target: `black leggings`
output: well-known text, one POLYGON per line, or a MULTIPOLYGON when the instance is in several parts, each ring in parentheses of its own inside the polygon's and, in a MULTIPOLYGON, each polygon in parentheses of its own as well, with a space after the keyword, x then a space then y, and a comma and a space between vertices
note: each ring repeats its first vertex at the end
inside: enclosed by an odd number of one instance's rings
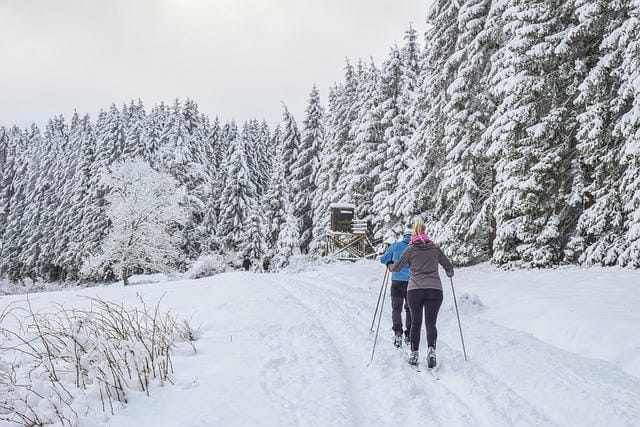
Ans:
POLYGON ((411 321, 411 317, 407 301, 407 291, 408 281, 399 281, 393 280, 391 288, 392 322, 392 329, 396 335, 402 334, 403 330, 402 319, 402 312, 404 307, 405 313, 405 333, 408 338, 410 335, 411 321))
POLYGON ((436 323, 439 310, 443 300, 443 292, 438 289, 412 289, 407 292, 407 298, 411 316, 411 321, 410 338, 412 351, 418 351, 420 342, 421 325, 424 309, 425 317, 425 324, 427 335, 428 347, 435 347, 437 338, 437 332, 436 323))

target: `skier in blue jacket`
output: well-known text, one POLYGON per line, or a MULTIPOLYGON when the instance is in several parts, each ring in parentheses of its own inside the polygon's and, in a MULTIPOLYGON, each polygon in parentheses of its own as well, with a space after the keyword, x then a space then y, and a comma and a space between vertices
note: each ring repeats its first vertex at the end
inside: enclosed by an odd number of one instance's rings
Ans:
MULTIPOLYGON (((399 348, 402 344, 403 338, 402 314, 403 306, 405 311, 405 324, 404 339, 406 344, 408 345, 410 333, 411 321, 411 316, 407 302, 407 288, 409 280, 409 267, 407 264, 403 269, 398 272, 394 272, 392 275, 391 297, 393 330, 395 335, 394 341, 394 345, 399 348)), ((407 227, 402 240, 394 243, 388 249, 382 256, 380 260, 381 263, 387 265, 391 263, 397 262, 401 255, 408 246, 412 233, 412 227, 407 227)))

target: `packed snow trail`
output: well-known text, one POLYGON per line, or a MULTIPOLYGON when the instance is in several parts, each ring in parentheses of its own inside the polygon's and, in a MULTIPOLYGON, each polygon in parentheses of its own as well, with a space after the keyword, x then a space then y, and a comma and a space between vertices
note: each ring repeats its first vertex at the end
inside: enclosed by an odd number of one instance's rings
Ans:
MULTIPOLYGON (((408 381, 416 390, 416 407, 425 410, 415 418, 413 417, 402 421, 410 424, 422 419, 432 420, 444 425, 474 425, 486 418, 487 425, 513 425, 522 420, 529 425, 549 424, 548 420, 501 383, 498 377, 487 378, 478 368, 468 371, 467 391, 456 392, 446 386, 448 380, 430 384, 427 377, 411 377, 412 373, 404 361, 404 353, 391 346, 391 335, 389 331, 383 331, 377 357, 383 361, 374 361, 373 366, 393 372, 397 370, 395 365, 399 365, 403 372, 399 377, 399 381, 383 377, 378 379, 392 387, 380 395, 367 396, 366 402, 378 401, 384 398, 387 393, 398 394, 398 405, 403 406, 402 401, 408 399, 404 381, 408 381), (476 396, 470 395, 472 390, 479 391, 479 386, 491 393, 482 393, 476 396), (518 407, 516 418, 512 417, 509 408, 518 407), (492 384, 490 391, 486 383, 492 384), (470 399, 474 404, 468 405, 470 399), (434 394, 439 398, 433 399, 434 394), (499 398, 491 394, 497 394, 499 398)), ((371 313, 371 303, 360 297, 354 298, 355 289, 342 281, 318 287, 317 282, 299 280, 294 283, 285 280, 287 290, 307 297, 309 311, 324 313, 323 320, 334 330, 344 329, 344 319, 348 319, 355 307, 359 310, 350 322, 348 330, 366 331, 367 311, 371 313)), ((362 347, 354 348, 355 364, 365 362, 371 349, 371 337, 360 341, 362 347)), ((461 353, 441 351, 440 360, 454 359, 462 358, 461 353)), ((383 313, 384 326, 389 330, 390 320, 386 309, 383 313)), ((380 391, 366 382, 359 388, 363 391, 371 390, 380 391)), ((367 380, 370 376, 364 370, 359 378, 367 380)), ((383 419, 383 413, 368 422, 383 419)), ((456 375, 452 369, 443 369, 442 376, 450 371, 456 375)), ((353 346, 354 339, 344 345, 353 346)), ((457 369, 463 369, 460 363, 457 369)))
MULTIPOLYGON (((521 423, 528 425, 588 425, 598 420, 597 424, 621 420, 616 425, 635 425, 640 414, 640 382, 609 363, 584 357, 558 349, 543 342, 526 333, 503 327, 475 316, 463 318, 467 347, 472 354, 472 361, 465 363, 462 355, 455 315, 452 307, 451 294, 445 285, 445 302, 438 322, 439 332, 438 355, 442 365, 440 372, 441 383, 475 410, 474 419, 476 423, 487 425, 513 425, 521 423), (454 343, 456 349, 451 349, 450 342, 454 343)), ((355 288, 361 288, 357 282, 343 280, 338 283, 334 281, 313 289, 329 290, 344 300, 351 300, 350 306, 357 306, 359 298, 351 299, 355 288)), ((384 317, 385 311, 382 324, 388 327, 390 323, 390 316, 384 317)), ((392 347, 388 345, 382 347, 383 351, 394 352, 392 347)), ((372 306, 370 301, 364 305, 365 311, 372 306)), ((421 357, 424 362, 424 348, 421 357)))
MULTIPOLYGON (((633 426, 640 417, 640 379, 611 363, 556 347, 525 331, 507 327, 491 319, 496 309, 476 310, 486 294, 493 301, 503 297, 490 294, 490 287, 477 289, 478 302, 466 294, 478 269, 460 269, 456 276, 456 291, 461 301, 461 320, 470 361, 464 362, 450 290, 446 289, 438 324, 439 382, 432 379, 427 372, 416 373, 405 363, 406 350, 393 347, 390 306, 385 302, 375 358, 368 368, 374 336, 369 329, 385 268, 377 262, 320 266, 317 271, 292 274, 227 273, 203 279, 129 286, 113 286, 31 295, 31 304, 38 310, 57 302, 72 305, 86 304, 86 295, 134 305, 138 293, 151 305, 166 293, 162 305, 173 313, 188 318, 200 331, 196 355, 187 347, 178 347, 173 357, 174 385, 152 388, 150 396, 131 392, 127 407, 117 409, 116 415, 87 415, 80 425, 141 426, 276 426, 422 426, 426 424, 440 426, 588 426, 592 425, 633 426)), ((13 296, 0 299, 1 306, 25 297, 13 296)), ((533 299, 541 312, 549 308, 548 303, 533 299)), ((513 271, 510 281, 519 282, 523 274, 513 271)), ((504 309, 500 318, 517 324, 518 319, 507 319, 504 309)), ((509 299, 511 290, 504 288, 504 298, 509 299)), ((534 290, 517 289, 522 296, 534 290)), ((635 293, 627 295, 628 302, 638 297, 635 293)), ((615 315, 626 318, 627 312, 615 315)))

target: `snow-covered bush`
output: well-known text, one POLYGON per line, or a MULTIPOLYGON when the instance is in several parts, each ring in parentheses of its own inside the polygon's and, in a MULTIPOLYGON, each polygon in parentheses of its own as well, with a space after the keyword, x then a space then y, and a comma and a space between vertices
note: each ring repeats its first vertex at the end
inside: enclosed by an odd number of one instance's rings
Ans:
POLYGON ((96 283, 82 283, 80 284, 68 281, 66 282, 47 282, 40 280, 25 279, 20 281, 12 282, 8 280, 0 280, 0 295, 24 294, 42 292, 49 292, 72 288, 96 286, 96 283))
POLYGON ((161 385, 171 381, 170 376, 172 372, 171 353, 177 342, 188 342, 195 351, 194 342, 198 334, 185 321, 161 312, 158 305, 148 308, 141 299, 138 307, 127 307, 99 299, 90 299, 90 309, 70 309, 60 306, 53 312, 35 313, 27 300, 27 307, 10 306, 0 314, 0 395, 0 420, 25 425, 43 425, 53 423, 77 425, 80 414, 85 415, 96 408, 113 413, 115 405, 125 405, 129 390, 142 391, 148 395, 153 384, 161 385), (10 327, 7 321, 17 322, 18 327, 10 327))
POLYGON ((292 256, 300 254, 299 243, 299 228, 290 211, 286 217, 286 219, 279 233, 276 248, 275 254, 272 259, 272 265, 275 271, 277 271, 287 266, 292 256))
POLYGON ((318 256, 304 255, 293 255, 289 257, 285 266, 281 267, 278 271, 288 273, 298 273, 308 271, 313 271, 318 269, 318 267, 327 263, 327 259, 318 256))
MULTIPOLYGON (((456 295, 459 312, 463 314, 470 315, 478 313, 484 310, 484 305, 477 294, 467 293, 461 293, 460 295, 456 295)), ((454 306, 452 301, 450 309, 454 311, 454 306)))
POLYGON ((227 266, 224 257, 220 255, 210 254, 200 256, 195 262, 194 260, 189 269, 185 274, 186 277, 193 279, 205 277, 221 273, 227 270, 227 266))

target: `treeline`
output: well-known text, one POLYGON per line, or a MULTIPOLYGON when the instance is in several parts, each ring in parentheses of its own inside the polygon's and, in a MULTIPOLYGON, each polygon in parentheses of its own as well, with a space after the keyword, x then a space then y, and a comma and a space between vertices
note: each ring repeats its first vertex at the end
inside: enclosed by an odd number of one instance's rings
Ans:
POLYGON ((0 130, 0 164, 2 168, 2 191, 0 195, 0 234, 2 238, 0 264, 2 275, 14 280, 23 277, 40 277, 48 280, 77 279, 84 260, 97 252, 109 229, 106 213, 107 190, 101 186, 101 178, 115 162, 136 157, 142 158, 154 168, 172 175, 186 188, 189 219, 182 232, 181 248, 187 260, 209 251, 221 249, 216 231, 223 231, 235 220, 241 229, 246 214, 240 205, 243 201, 223 191, 238 185, 227 173, 231 157, 238 156, 238 146, 246 168, 250 172, 255 183, 253 190, 257 195, 265 191, 265 182, 269 173, 271 137, 268 125, 254 120, 248 121, 240 128, 233 122, 221 124, 202 115, 193 101, 187 100, 183 105, 177 100, 171 108, 161 104, 147 113, 140 102, 100 112, 96 122, 75 113, 68 125, 61 116, 50 120, 42 133, 35 125, 27 129, 0 130), (241 213, 234 219, 234 207, 241 213))
POLYGON ((402 47, 393 47, 383 64, 347 64, 344 80, 332 90, 329 103, 318 195, 331 201, 346 200, 357 202, 361 215, 375 223, 379 231, 400 230, 404 219, 421 216, 432 234, 456 264, 469 264, 488 259, 498 264, 543 267, 565 263, 616 265, 640 267, 640 1, 559 0, 436 0, 430 10, 424 47, 417 46, 415 31, 408 30, 402 47))
POLYGON ((140 157, 158 171, 169 173, 187 190, 189 219, 182 232, 183 265, 202 254, 228 252, 277 255, 282 259, 295 252, 321 254, 332 201, 356 203, 358 217, 368 220, 376 237, 393 240, 408 221, 420 216, 427 223, 431 234, 458 266, 490 259, 497 264, 543 267, 565 263, 640 266, 640 5, 639 1, 559 0, 436 0, 430 10, 424 44, 410 27, 400 46, 393 46, 382 63, 347 61, 344 79, 331 88, 325 111, 314 86, 300 128, 285 106, 282 122, 273 129, 254 119, 239 126, 203 116, 193 101, 156 106, 148 113, 139 102, 101 112, 95 122, 75 114, 68 125, 61 116, 50 120, 45 129, 0 128, 0 275, 7 278, 40 277, 49 280, 77 278, 84 258, 96 252, 110 227, 105 212, 106 191, 98 180, 116 160, 140 157))

